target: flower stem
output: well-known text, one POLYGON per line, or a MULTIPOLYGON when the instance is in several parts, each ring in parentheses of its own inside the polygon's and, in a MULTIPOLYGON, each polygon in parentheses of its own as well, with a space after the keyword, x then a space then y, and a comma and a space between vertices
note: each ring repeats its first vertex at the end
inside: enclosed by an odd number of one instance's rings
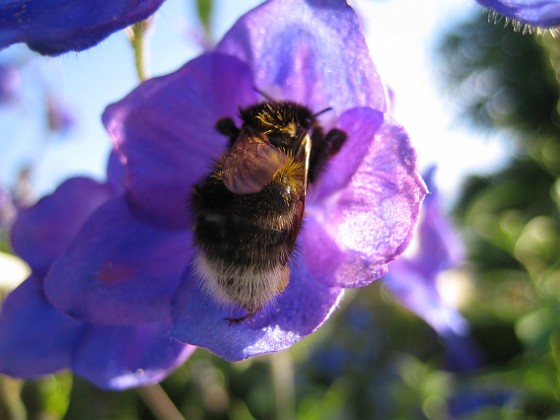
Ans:
POLYGON ((283 351, 274 354, 270 356, 270 360, 275 398, 276 420, 292 420, 295 418, 294 395, 294 375, 292 362, 289 352, 283 351))
POLYGON ((150 20, 145 20, 136 23, 128 27, 126 31, 134 51, 136 72, 140 83, 146 79, 145 63, 144 46, 145 34, 150 25, 150 20))
POLYGON ((25 407, 20 398, 20 394, 23 383, 21 380, 13 379, 8 377, 0 376, 0 418, 13 419, 25 419, 27 416, 25 407))
POLYGON ((144 387, 138 388, 138 392, 143 401, 149 408, 157 419, 162 420, 184 420, 183 416, 163 389, 158 383, 144 387))

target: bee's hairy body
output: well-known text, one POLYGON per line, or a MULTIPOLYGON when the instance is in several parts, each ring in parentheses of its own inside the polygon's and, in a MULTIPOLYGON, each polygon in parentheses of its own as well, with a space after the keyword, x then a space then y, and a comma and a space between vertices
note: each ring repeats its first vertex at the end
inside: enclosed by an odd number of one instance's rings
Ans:
POLYGON ((250 312, 254 312, 286 287, 289 275, 288 260, 292 250, 290 235, 298 221, 294 219, 298 197, 282 184, 282 180, 269 184, 259 193, 241 195, 230 192, 218 176, 208 178, 199 185, 193 201, 198 215, 195 232, 202 233, 205 238, 197 240, 200 251, 197 261, 197 268, 209 292, 221 300, 238 303, 250 312))
MULTIPOLYGON (((308 177, 316 175, 317 162, 325 163, 326 159, 317 147, 322 143, 333 142, 324 136, 314 116, 308 108, 289 102, 272 102, 258 104, 241 110, 243 125, 238 129, 230 118, 218 121, 218 130, 230 138, 229 149, 215 165, 211 173, 195 186, 191 199, 192 208, 195 217, 194 238, 199 251, 195 261, 195 268, 206 292, 221 303, 239 305, 247 311, 249 316, 261 308, 287 287, 290 274, 289 263, 302 222, 308 177)), ((331 139, 341 144, 346 136, 337 129, 329 131, 331 139)), ((326 148, 327 152, 332 154, 332 149, 326 148)))

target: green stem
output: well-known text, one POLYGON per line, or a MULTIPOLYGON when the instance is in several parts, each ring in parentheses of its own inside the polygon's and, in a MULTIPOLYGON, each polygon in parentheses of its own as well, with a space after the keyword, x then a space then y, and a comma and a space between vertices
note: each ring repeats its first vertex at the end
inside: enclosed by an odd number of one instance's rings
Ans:
POLYGON ((148 406, 154 415, 159 420, 184 420, 183 416, 163 389, 159 384, 155 384, 143 387, 142 387, 137 390, 144 403, 148 406))
POLYGON ((140 82, 146 80, 145 61, 144 48, 144 44, 145 34, 149 26, 149 21, 142 21, 134 24, 127 28, 127 32, 129 39, 134 51, 135 61, 135 65, 138 78, 140 82))
POLYGON ((25 407, 20 398, 20 393, 23 382, 19 380, 0 375, 0 418, 5 419, 23 420, 23 419, 27 418, 25 407))
POLYGON ((272 372, 273 386, 275 397, 276 420, 291 420, 295 418, 294 387, 294 374, 292 361, 289 352, 285 351, 273 354, 270 357, 271 368, 272 372))

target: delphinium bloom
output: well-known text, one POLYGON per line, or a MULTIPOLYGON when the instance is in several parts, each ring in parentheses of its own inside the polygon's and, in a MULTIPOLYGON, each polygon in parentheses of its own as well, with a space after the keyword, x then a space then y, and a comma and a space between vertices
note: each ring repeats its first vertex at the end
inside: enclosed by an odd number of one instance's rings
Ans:
POLYGON ((529 27, 552 29, 560 26, 560 2, 557 0, 476 0, 481 4, 497 14, 496 18, 503 16, 513 21, 515 25, 523 28, 523 25, 529 25, 529 27))
POLYGON ((70 109, 70 108, 59 99, 51 95, 47 97, 46 104, 46 118, 48 127, 51 132, 64 134, 71 130, 76 123, 75 118, 70 109))
POLYGON ((20 211, 12 231, 12 244, 14 251, 30 265, 33 274, 7 297, 1 308, 0 317, 0 373, 24 379, 31 379, 67 369, 105 389, 122 389, 158 382, 182 363, 194 350, 193 346, 182 344, 169 337, 170 320, 131 326, 98 325, 75 320, 54 309, 43 294, 43 280, 53 261, 67 248, 85 220, 101 205, 115 195, 115 187, 108 184, 102 184, 87 178, 72 178, 61 185, 53 194, 42 199, 32 207, 20 211))
POLYGON ((16 206, 14 202, 13 198, 11 194, 7 188, 0 184, 0 236, 3 230, 7 230, 12 224, 16 214, 16 206))
POLYGON ((413 233, 426 188, 416 169, 416 157, 404 130, 387 115, 386 92, 369 55, 356 14, 344 1, 272 0, 243 15, 213 51, 192 60, 175 73, 147 81, 106 111, 102 117, 125 169, 125 190, 94 212, 64 254, 55 261, 45 281, 47 297, 60 310, 77 319, 95 323, 136 324, 174 318, 173 336, 181 341, 206 348, 228 360, 241 360, 258 354, 284 350, 317 329, 337 307, 345 288, 364 287, 385 273, 388 263, 404 251, 413 233), (308 187, 303 225, 290 263, 291 275, 286 289, 252 316, 238 323, 227 320, 244 316, 240 308, 219 304, 202 290, 192 263, 197 253, 193 238, 189 198, 195 184, 210 173, 213 162, 226 151, 227 139, 214 128, 218 120, 230 116, 239 125, 239 109, 266 99, 255 88, 276 100, 291 100, 306 106, 314 112, 324 111, 319 118, 326 132, 335 126, 348 134, 342 149, 329 161, 326 171, 308 187))
POLYGON ((0 105, 7 103, 16 97, 20 82, 20 76, 19 69, 9 65, 4 64, 0 64, 0 105))
POLYGON ((149 17, 162 4, 163 0, 61 0, 39 1, 18 0, 0 2, 0 49, 15 43, 25 42, 30 49, 46 55, 56 55, 69 51, 80 51, 88 48, 96 44, 114 32, 131 24, 149 17))
POLYGON ((468 332, 468 324, 456 308, 444 300, 437 283, 438 277, 443 272, 457 267, 464 262, 464 248, 455 230, 441 208, 440 199, 434 180, 436 166, 431 166, 424 175, 424 179, 430 192, 426 197, 422 209, 420 221, 416 235, 416 243, 400 258, 389 265, 389 271, 385 277, 386 284, 399 302, 422 318, 429 324, 445 339, 448 350, 447 355, 450 369, 458 370, 471 368, 479 364, 478 351, 466 336, 468 332))

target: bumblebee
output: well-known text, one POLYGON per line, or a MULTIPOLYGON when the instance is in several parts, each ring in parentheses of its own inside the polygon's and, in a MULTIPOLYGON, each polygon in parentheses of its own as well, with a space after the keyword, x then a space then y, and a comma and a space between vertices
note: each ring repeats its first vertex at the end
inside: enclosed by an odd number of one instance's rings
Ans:
POLYGON ((216 125, 217 130, 228 138, 228 149, 215 164, 210 174, 194 187, 191 198, 194 221, 194 240, 198 250, 195 262, 195 269, 206 292, 220 303, 239 305, 248 313, 240 318, 228 318, 229 322, 240 322, 250 317, 286 288, 290 277, 289 263, 303 219, 308 183, 315 182, 331 156, 339 151, 346 139, 346 133, 335 128, 325 134, 317 119, 318 115, 327 110, 313 114, 309 108, 293 102, 268 100, 239 110, 242 124, 239 129, 231 118, 220 119, 216 125))

